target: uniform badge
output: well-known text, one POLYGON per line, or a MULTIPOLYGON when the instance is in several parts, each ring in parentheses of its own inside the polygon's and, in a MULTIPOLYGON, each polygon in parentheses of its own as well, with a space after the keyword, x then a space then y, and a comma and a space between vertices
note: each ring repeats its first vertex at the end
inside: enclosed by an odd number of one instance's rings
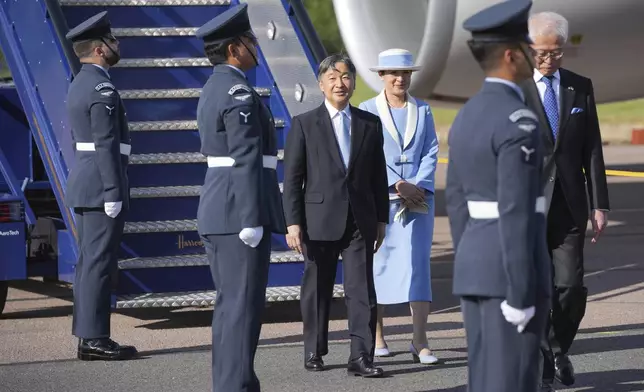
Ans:
POLYGON ((519 129, 520 129, 529 133, 533 131, 537 126, 533 124, 520 124, 518 125, 519 129))
POLYGON ((525 118, 531 119, 535 121, 538 121, 536 114, 532 111, 528 109, 518 109, 509 116, 510 120, 515 123, 520 120, 520 119, 525 118))
POLYGON ((111 115, 113 111, 115 108, 116 107, 112 106, 111 107, 106 105, 105 107, 106 107, 108 111, 108 115, 111 115))
POLYGON ((240 91, 250 94, 251 92, 250 88, 247 85, 243 84, 236 84, 229 89, 228 93, 229 95, 233 95, 237 92, 240 91))
POLYGON ((245 101, 251 97, 253 95, 249 94, 242 94, 244 95, 239 95, 232 97, 235 99, 241 101, 245 101))
POLYGON ((246 113, 241 111, 239 112, 240 116, 240 124, 244 125, 248 124, 249 117, 251 113, 251 112, 246 113))
POLYGON ((108 88, 112 90, 116 90, 113 84, 109 82, 104 82, 100 83, 95 86, 95 90, 98 91, 108 88))

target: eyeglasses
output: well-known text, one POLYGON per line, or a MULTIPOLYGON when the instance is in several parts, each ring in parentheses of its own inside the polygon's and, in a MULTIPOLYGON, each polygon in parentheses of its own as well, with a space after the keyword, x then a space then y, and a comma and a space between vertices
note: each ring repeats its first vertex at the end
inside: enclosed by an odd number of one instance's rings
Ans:
POLYGON ((535 55, 539 60, 544 61, 550 58, 557 60, 561 59, 563 55, 564 54, 562 50, 553 50, 549 51, 539 50, 535 50, 535 55))

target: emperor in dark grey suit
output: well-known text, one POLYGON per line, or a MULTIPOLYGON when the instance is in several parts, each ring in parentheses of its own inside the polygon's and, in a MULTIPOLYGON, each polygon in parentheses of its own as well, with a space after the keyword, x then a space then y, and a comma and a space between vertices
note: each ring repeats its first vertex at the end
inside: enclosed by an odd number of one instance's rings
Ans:
POLYGON ((201 192, 198 213, 198 229, 207 252, 217 293, 212 322, 212 370, 213 392, 260 392, 260 383, 254 371, 254 359, 261 328, 261 314, 264 307, 271 248, 271 233, 286 233, 276 169, 277 163, 277 142, 272 115, 243 74, 257 65, 256 42, 249 23, 246 5, 232 7, 200 28, 196 35, 204 40, 206 55, 214 66, 214 71, 203 88, 198 104, 197 119, 201 142, 201 152, 207 157, 208 169, 201 192))
POLYGON ((449 157, 446 192, 447 208, 455 252, 453 292, 460 297, 468 344, 469 392, 535 392, 539 383, 539 345, 549 308, 550 282, 550 269, 545 237, 545 202, 540 181, 542 156, 537 117, 526 105, 518 83, 532 74, 532 59, 528 53, 527 20, 531 2, 513 0, 497 4, 484 10, 465 21, 463 27, 473 33, 468 45, 487 76, 481 90, 467 102, 457 115, 449 134, 449 157))
POLYGON ((74 284, 74 301, 73 334, 79 337, 78 358, 83 360, 100 359, 127 359, 136 355, 136 348, 129 346, 120 346, 110 338, 111 287, 118 268, 117 257, 125 220, 124 216, 129 207, 129 188, 127 176, 128 156, 130 152, 130 138, 124 107, 118 92, 110 80, 108 69, 119 61, 118 42, 111 33, 111 26, 105 11, 76 26, 67 35, 83 65, 71 84, 68 92, 67 107, 76 152, 75 161, 68 178, 65 201, 67 206, 74 209, 78 231, 80 251, 74 284))
POLYGON ((348 373, 366 377, 380 377, 384 372, 372 363, 375 345, 376 299, 373 276, 373 255, 382 242, 389 217, 389 194, 383 145, 384 141, 382 126, 378 117, 368 112, 350 106, 349 101, 354 88, 355 68, 350 59, 341 55, 332 55, 321 62, 318 71, 319 84, 325 95, 325 102, 318 108, 294 117, 285 147, 284 207, 288 230, 287 241, 291 247, 303 253, 305 257, 305 268, 301 291, 305 360, 304 365, 307 370, 316 371, 325 369, 322 357, 328 353, 328 329, 329 313, 339 256, 342 255, 342 264, 351 339, 351 351, 348 367, 348 373))

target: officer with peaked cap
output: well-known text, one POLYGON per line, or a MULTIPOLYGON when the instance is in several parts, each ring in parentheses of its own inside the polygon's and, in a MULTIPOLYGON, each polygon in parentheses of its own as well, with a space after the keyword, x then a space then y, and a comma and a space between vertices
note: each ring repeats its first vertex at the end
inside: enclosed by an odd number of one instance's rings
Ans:
POLYGON ((127 359, 135 357, 136 349, 130 346, 121 346, 110 339, 111 294, 112 280, 117 271, 117 256, 125 221, 124 215, 128 208, 129 189, 126 171, 130 149, 130 139, 125 110, 117 90, 110 80, 109 68, 118 62, 120 56, 118 42, 111 33, 111 26, 106 12, 101 12, 70 30, 66 36, 73 44, 73 49, 83 65, 69 87, 67 101, 67 108, 75 149, 75 161, 67 179, 66 205, 74 210, 76 224, 78 228, 79 258, 76 267, 74 290, 73 334, 79 338, 78 358, 82 360, 102 359, 106 360, 127 359))
POLYGON ((470 49, 486 75, 482 88, 460 110, 449 133, 449 158, 446 191, 447 208, 455 252, 453 294, 460 296, 468 347, 469 392, 535 392, 539 382, 540 341, 549 309, 549 298, 551 291, 550 269, 545 236, 545 202, 540 184, 542 155, 539 140, 538 121, 536 115, 528 109, 518 83, 533 75, 526 18, 532 2, 523 0, 509 0, 485 9, 465 21, 463 27, 471 32, 470 49))
POLYGON ((254 370, 254 358, 261 328, 261 314, 264 307, 271 248, 271 233, 286 233, 277 174, 277 138, 271 113, 251 86, 244 73, 258 65, 256 42, 249 23, 246 4, 232 7, 198 29, 196 36, 204 40, 205 54, 214 66, 214 71, 203 88, 197 107, 197 119, 201 142, 201 151, 207 158, 208 169, 200 197, 198 212, 198 229, 206 249, 217 294, 212 323, 213 338, 212 357, 213 391, 218 392, 260 392, 260 384, 254 370))

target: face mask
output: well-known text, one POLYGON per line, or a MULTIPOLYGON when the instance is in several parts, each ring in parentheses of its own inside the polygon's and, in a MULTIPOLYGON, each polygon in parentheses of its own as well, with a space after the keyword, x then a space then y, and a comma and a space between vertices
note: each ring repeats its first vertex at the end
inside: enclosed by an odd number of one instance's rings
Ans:
POLYGON ((106 54, 105 59, 106 62, 110 67, 115 65, 119 62, 120 58, 120 54, 113 49, 112 48, 103 38, 102 40, 105 45, 109 50, 112 53, 109 55, 106 54))

